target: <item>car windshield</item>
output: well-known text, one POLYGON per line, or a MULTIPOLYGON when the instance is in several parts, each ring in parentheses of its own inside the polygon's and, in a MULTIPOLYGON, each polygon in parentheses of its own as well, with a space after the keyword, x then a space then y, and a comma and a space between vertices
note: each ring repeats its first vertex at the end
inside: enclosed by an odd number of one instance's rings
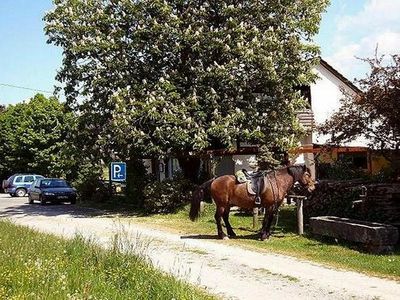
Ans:
POLYGON ((64 180, 60 180, 48 179, 50 180, 45 179, 41 181, 40 187, 45 188, 60 188, 69 187, 68 183, 64 180))

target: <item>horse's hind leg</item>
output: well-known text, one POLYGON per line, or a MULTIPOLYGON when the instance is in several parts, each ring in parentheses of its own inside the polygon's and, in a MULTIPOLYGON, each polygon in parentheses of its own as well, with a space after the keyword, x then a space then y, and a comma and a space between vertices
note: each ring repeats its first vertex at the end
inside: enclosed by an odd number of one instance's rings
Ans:
POLYGON ((227 229, 227 233, 229 237, 235 237, 236 235, 233 230, 229 221, 229 219, 230 207, 225 208, 223 218, 223 219, 227 229))
POLYGON ((223 231, 221 222, 221 218, 224 214, 225 208, 223 207, 217 207, 215 215, 216 224, 217 224, 218 237, 221 239, 227 239, 227 237, 223 231))

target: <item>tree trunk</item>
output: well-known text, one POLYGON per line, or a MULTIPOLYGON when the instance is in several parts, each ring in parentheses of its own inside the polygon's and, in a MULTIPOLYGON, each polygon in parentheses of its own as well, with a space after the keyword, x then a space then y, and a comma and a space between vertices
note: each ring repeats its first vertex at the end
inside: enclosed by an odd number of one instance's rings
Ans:
POLYGON ((196 157, 184 156, 186 157, 182 157, 178 158, 179 163, 185 178, 188 179, 194 183, 198 183, 199 179, 200 165, 201 161, 200 158, 196 157))
POLYGON ((146 182, 146 169, 142 159, 138 159, 132 158, 126 162, 127 164, 127 174, 126 191, 126 195, 129 200, 134 203, 140 208, 143 204, 143 190, 146 182))

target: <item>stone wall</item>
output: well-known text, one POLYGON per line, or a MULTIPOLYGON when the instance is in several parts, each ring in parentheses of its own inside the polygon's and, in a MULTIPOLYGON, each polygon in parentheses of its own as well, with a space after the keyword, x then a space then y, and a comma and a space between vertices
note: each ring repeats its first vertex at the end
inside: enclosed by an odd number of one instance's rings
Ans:
POLYGON ((361 190, 360 186, 366 182, 355 180, 347 180, 345 181, 321 181, 317 188, 307 199, 304 203, 304 215, 306 222, 311 217, 325 216, 327 215, 332 216, 352 218, 358 219, 359 217, 357 211, 353 207, 353 202, 359 199, 360 190, 361 190))
POLYGON ((322 182, 317 189, 304 203, 304 214, 306 222, 311 217, 323 216, 326 215, 349 218, 368 221, 378 222, 393 225, 400 228, 400 184, 393 184, 389 183, 383 184, 373 184, 363 181, 354 180, 352 181, 332 181, 322 182), (359 197, 363 186, 367 187, 367 192, 365 197, 359 197))
POLYGON ((400 227, 400 184, 370 184, 366 185, 367 189, 367 194, 365 198, 362 203, 362 209, 366 219, 375 219, 373 220, 389 224, 395 225, 396 227, 400 227))

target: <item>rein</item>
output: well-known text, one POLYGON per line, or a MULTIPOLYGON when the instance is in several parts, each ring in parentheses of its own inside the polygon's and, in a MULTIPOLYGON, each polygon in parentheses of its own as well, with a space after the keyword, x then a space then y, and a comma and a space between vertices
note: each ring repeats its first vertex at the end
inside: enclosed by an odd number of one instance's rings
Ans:
MULTIPOLYGON (((271 184, 271 187, 274 201, 274 205, 277 206, 278 199, 277 198, 275 194, 274 188, 272 183, 270 180, 271 184)), ((277 194, 279 198, 279 187, 277 183, 276 172, 276 170, 273 170, 273 172, 276 188, 277 190, 277 194)))
MULTIPOLYGON (((275 194, 274 186, 273 185, 268 173, 266 174, 270 182, 274 201, 274 211, 276 211, 276 219, 274 227, 276 227, 278 223, 279 217, 280 208, 278 206, 278 200, 275 194)), ((271 171, 273 172, 275 183, 278 195, 279 198, 279 187, 277 182, 276 171, 276 170, 271 171)), ((294 175, 288 172, 288 174, 292 176, 293 180, 293 184, 296 180, 296 179, 294 175)))
POLYGON ((275 193, 275 189, 271 179, 270 178, 270 173, 273 173, 274 181, 275 179, 275 184, 277 192, 278 198, 279 196, 279 187, 277 182, 276 171, 277 170, 273 170, 273 171, 266 173, 266 177, 267 177, 270 183, 273 196, 273 199, 275 203, 274 205, 276 206, 278 201, 278 200, 275 193))
POLYGON ((276 221, 274 227, 276 227, 278 223, 279 217, 279 212, 280 210, 278 206, 279 189, 278 182, 277 184, 276 170, 272 170, 274 171, 266 172, 265 177, 267 177, 271 186, 271 189, 273 197, 274 202, 273 213, 277 212, 276 217, 276 221), (271 179, 269 175, 270 175, 271 172, 273 172, 273 176, 275 181, 275 184, 277 192, 277 196, 276 197, 275 190, 275 189, 271 179))
MULTIPOLYGON (((278 204, 278 200, 276 196, 275 195, 272 183, 271 182, 271 186, 274 199, 274 211, 276 211, 276 219, 274 227, 276 227, 278 223, 279 217, 279 212, 280 210, 278 204)), ((277 183, 276 172, 276 170, 274 170, 273 173, 274 173, 274 177, 277 190, 278 194, 278 198, 279 196, 279 187, 277 183)))

